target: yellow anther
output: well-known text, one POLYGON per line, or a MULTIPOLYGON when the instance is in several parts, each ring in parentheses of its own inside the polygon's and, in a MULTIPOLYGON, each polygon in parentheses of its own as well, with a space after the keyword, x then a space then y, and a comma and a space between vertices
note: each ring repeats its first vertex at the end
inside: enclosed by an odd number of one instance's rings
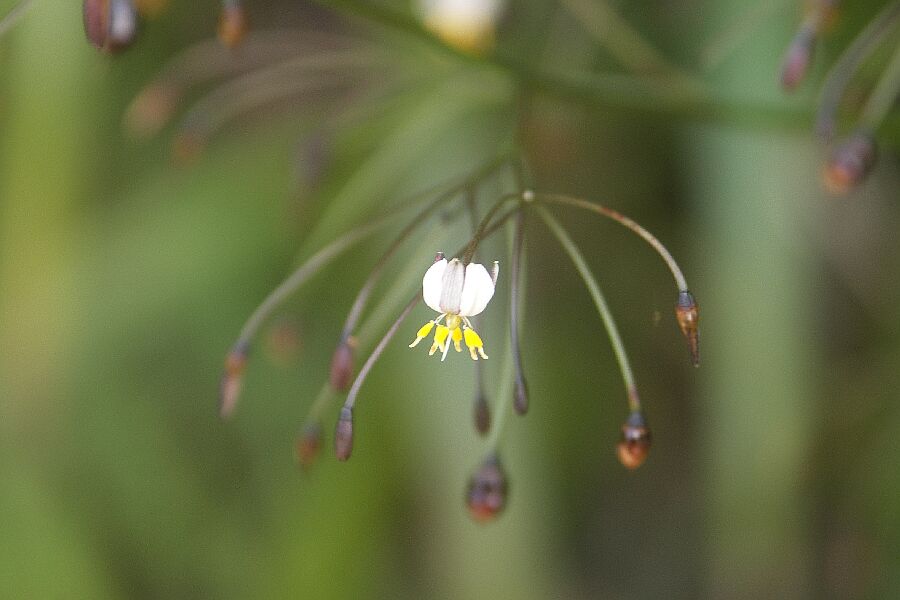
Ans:
POLYGON ((449 328, 443 325, 438 325, 434 336, 433 343, 429 351, 429 355, 433 355, 438 349, 443 349, 446 341, 450 332, 449 328))
POLYGON ((471 358, 474 360, 478 360, 479 354, 484 360, 488 358, 483 349, 483 343, 479 335, 472 329, 466 328, 463 333, 466 345, 469 349, 471 358))
POLYGON ((428 335, 434 326, 435 322, 436 321, 432 320, 424 325, 418 330, 416 339, 409 345, 410 348, 414 347, 423 339, 428 336, 428 335))
POLYGON ((456 352, 461 352, 462 350, 460 343, 463 337, 462 332, 458 326, 452 332, 452 338, 455 348, 456 352))

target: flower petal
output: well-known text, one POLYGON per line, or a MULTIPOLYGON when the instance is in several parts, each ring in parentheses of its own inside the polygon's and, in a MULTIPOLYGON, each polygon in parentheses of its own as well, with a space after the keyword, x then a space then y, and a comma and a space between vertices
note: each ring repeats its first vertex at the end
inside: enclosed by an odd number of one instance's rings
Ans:
POLYGON ((460 316, 475 316, 484 310, 494 294, 495 286, 491 276, 482 264, 470 263, 466 268, 465 279, 460 304, 460 316))
POLYGON ((442 281, 444 272, 447 266, 447 259, 441 259, 433 264, 426 272, 423 278, 423 299, 426 305, 437 312, 443 312, 440 308, 440 300, 443 287, 442 281))
POLYGON ((461 262, 458 258, 454 258, 448 263, 447 267, 443 272, 440 304, 440 312, 451 314, 460 314, 461 299, 465 278, 465 270, 461 262))

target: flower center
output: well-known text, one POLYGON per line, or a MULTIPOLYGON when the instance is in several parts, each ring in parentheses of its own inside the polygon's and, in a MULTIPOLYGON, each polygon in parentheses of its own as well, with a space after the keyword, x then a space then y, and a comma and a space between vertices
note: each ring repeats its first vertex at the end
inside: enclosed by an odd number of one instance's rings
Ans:
POLYGON ((448 314, 446 318, 446 327, 452 331, 457 328, 462 324, 462 318, 458 315, 452 314, 448 314))

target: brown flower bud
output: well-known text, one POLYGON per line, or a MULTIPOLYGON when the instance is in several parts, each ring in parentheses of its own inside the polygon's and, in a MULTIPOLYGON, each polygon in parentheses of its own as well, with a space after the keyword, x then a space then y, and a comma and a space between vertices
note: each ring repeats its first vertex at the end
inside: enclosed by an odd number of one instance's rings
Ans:
POLYGON ((805 78, 812 60, 817 35, 815 30, 811 27, 803 26, 797 33, 789 46, 782 64, 781 79, 782 86, 786 91, 791 92, 795 90, 805 78))
POLYGON ((97 48, 103 51, 112 53, 123 50, 132 44, 136 36, 138 27, 138 17, 136 9, 131 0, 85 0, 83 4, 83 14, 84 26, 87 39, 97 48))
POLYGON ((616 447, 618 459, 628 469, 635 469, 642 465, 648 455, 651 445, 651 433, 641 412, 635 411, 630 414, 627 420, 622 426, 622 436, 616 447))
POLYGON ((516 413, 520 415, 524 415, 528 412, 529 406, 529 398, 527 384, 525 380, 521 379, 522 380, 516 380, 514 386, 514 392, 513 406, 516 413))
POLYGON ((839 195, 847 193, 861 183, 870 172, 877 159, 877 148, 875 140, 871 134, 862 130, 858 130, 836 145, 823 170, 823 181, 826 188, 829 192, 839 195))
POLYGON ((355 343, 354 339, 350 337, 340 343, 333 355, 330 368, 330 384, 335 391, 342 392, 346 392, 350 386, 354 368, 354 349, 355 343))
POLYGON ((249 346, 245 343, 238 343, 231 351, 226 358, 224 370, 220 384, 219 409, 220 417, 224 419, 230 417, 234 410, 238 401, 242 385, 243 374, 248 360, 249 346))
POLYGON ((496 518, 504 509, 508 493, 507 479, 497 455, 490 455, 484 461, 469 482, 466 494, 466 501, 471 517, 478 522, 489 522, 496 518))
POLYGON ((353 417, 351 408, 344 406, 341 411, 336 427, 334 443, 335 447, 335 453, 338 460, 345 461, 349 459, 352 453, 353 445, 353 417))
POLYGON ((491 423, 491 416, 489 407, 486 399, 483 394, 479 394, 475 401, 473 413, 476 431, 483 436, 489 432, 491 423))
POLYGON ((690 291, 685 290, 680 292, 677 300, 675 312, 678 324, 689 345, 692 363, 695 367, 699 366, 699 307, 690 291))
POLYGON ((235 48, 241 43, 249 29, 248 21, 245 10, 241 4, 237 2, 231 2, 224 5, 221 11, 219 21, 217 34, 219 39, 222 44, 229 48, 235 48))
POLYGON ((321 447, 322 437, 322 428, 320 423, 317 422, 306 425, 296 441, 296 458, 300 466, 305 470, 309 469, 313 464, 318 456, 321 447))

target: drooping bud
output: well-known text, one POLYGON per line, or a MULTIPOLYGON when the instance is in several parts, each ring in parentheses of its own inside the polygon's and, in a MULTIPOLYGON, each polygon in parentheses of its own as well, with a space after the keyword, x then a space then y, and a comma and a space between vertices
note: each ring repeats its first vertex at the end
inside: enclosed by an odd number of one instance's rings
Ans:
POLYGON ((622 436, 616 447, 618 458, 622 465, 629 469, 635 469, 642 465, 646 459, 651 446, 651 433, 641 412, 633 411, 622 426, 622 436))
POLYGON ((466 493, 466 502, 471 516, 475 521, 485 523, 493 520, 504 510, 508 493, 507 479, 497 455, 489 455, 469 481, 466 493))
POLYGON ((240 341, 231 351, 226 358, 224 370, 220 384, 219 411, 220 417, 224 419, 230 417, 237 404, 242 386, 243 374, 246 367, 249 351, 249 344, 240 341))
POLYGON ((478 394, 475 401, 473 413, 475 426, 477 432, 482 435, 485 435, 489 432, 491 424, 491 418, 490 409, 488 405, 487 400, 483 394, 478 394))
POLYGON ((354 368, 354 349, 356 344, 355 339, 351 336, 342 341, 336 349, 333 355, 330 368, 330 384, 335 391, 342 392, 346 392, 350 386, 354 368))
POLYGON ((812 27, 802 26, 793 39, 789 46, 782 64, 781 77, 781 84, 786 91, 791 92, 795 90, 805 78, 810 66, 817 39, 817 33, 812 27))
POLYGON ((244 9, 241 3, 235 0, 233 0, 223 5, 220 15, 217 33, 219 39, 222 44, 229 48, 235 48, 242 42, 249 28, 248 20, 244 9))
POLYGON ((683 334, 688 341, 692 364, 696 367, 699 366, 699 307, 690 291, 684 290, 679 293, 675 311, 678 324, 683 334))
POLYGON ((269 329, 266 338, 266 347, 269 357, 277 364, 284 366, 291 364, 301 350, 300 328, 295 320, 288 317, 281 317, 269 329))
POLYGON ((309 469, 313 464, 318 456, 321 447, 322 437, 322 428, 320 423, 317 422, 305 425, 297 439, 295 448, 297 463, 305 470, 309 469))
POLYGON ((168 122, 176 109, 181 97, 181 90, 177 85, 167 82, 152 83, 142 90, 135 98, 126 111, 123 120, 123 125, 128 133, 137 139, 148 139, 157 134, 168 122))
POLYGON ((877 159, 877 148, 876 143, 872 135, 866 131, 858 130, 837 144, 823 169, 823 181, 827 190, 833 194, 840 195, 845 194, 860 184, 870 172, 877 159))
POLYGON ((85 0, 83 4, 83 17, 86 36, 93 45, 102 51, 111 53, 123 50, 132 44, 136 36, 138 27, 138 18, 137 11, 132 0, 85 0))
POLYGON ((519 379, 515 381, 514 388, 514 396, 513 407, 517 414, 524 415, 528 412, 529 406, 529 399, 527 383, 524 379, 519 379))
POLYGON ((335 447, 335 453, 338 460, 345 461, 349 459, 352 453, 353 445, 353 417, 351 408, 344 406, 341 411, 336 427, 334 443, 335 447))

